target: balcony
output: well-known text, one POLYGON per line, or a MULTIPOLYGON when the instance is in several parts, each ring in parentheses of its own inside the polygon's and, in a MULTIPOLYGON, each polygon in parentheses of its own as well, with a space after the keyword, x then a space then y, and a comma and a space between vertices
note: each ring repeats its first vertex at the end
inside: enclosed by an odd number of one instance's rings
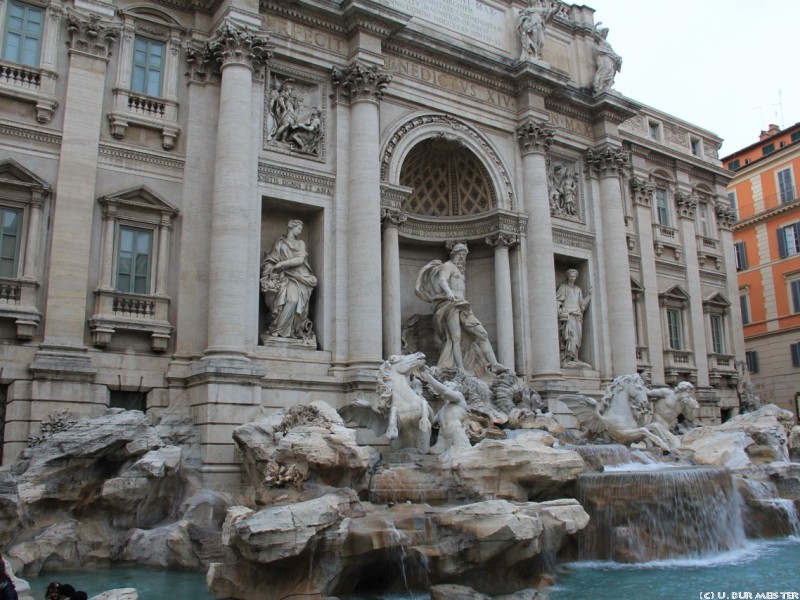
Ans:
POLYGON ((669 349, 663 351, 664 359, 665 377, 668 384, 674 385, 679 381, 686 379, 695 382, 697 369, 694 362, 694 357, 692 351, 677 350, 669 349))
POLYGON ((162 141, 162 147, 166 150, 172 150, 180 131, 177 121, 178 103, 173 101, 146 95, 119 88, 114 88, 113 108, 108 116, 111 135, 116 139, 123 139, 130 125, 156 130, 161 133, 162 141))
POLYGON ((738 373, 733 355, 712 353, 708 355, 709 373, 711 385, 716 386, 721 382, 722 378, 730 378, 738 381, 738 373))
POLYGON ((97 347, 106 347, 111 343, 113 334, 118 330, 149 333, 151 340, 151 347, 154 352, 163 352, 167 349, 173 327, 168 320, 168 314, 170 299, 164 296, 123 293, 111 290, 100 289, 95 291, 95 313, 88 322, 92 333, 92 344, 97 347))
POLYGON ((682 256, 682 248, 679 230, 668 226, 655 223, 653 226, 653 231, 654 247, 656 256, 661 257, 665 248, 671 249, 676 261, 680 261, 682 256))
POLYGON ((721 270, 722 266, 722 255, 719 248, 719 244, 718 240, 701 235, 696 235, 696 242, 699 266, 704 268, 709 261, 709 268, 712 264, 717 270, 721 270))
POLYGON ((0 318, 15 320, 17 339, 27 341, 32 340, 36 329, 41 321, 42 316, 36 307, 36 294, 39 284, 35 281, 19 279, 0 278, 0 318))
POLYGON ((49 123, 58 104, 55 93, 56 74, 42 69, 0 60, 0 96, 9 97, 22 102, 33 103, 35 106, 37 122, 44 124, 49 123))

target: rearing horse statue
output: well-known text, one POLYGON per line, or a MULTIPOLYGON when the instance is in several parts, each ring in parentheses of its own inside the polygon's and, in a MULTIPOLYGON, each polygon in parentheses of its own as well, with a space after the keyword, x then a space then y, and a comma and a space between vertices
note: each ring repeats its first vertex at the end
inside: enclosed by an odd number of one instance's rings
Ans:
POLYGON ((582 428, 596 434, 606 433, 614 441, 625 445, 645 441, 657 446, 665 451, 671 451, 679 446, 679 440, 660 423, 652 422, 653 410, 644 382, 639 374, 618 376, 607 386, 600 405, 593 399, 579 394, 560 395, 557 399, 565 403, 576 416, 582 428))

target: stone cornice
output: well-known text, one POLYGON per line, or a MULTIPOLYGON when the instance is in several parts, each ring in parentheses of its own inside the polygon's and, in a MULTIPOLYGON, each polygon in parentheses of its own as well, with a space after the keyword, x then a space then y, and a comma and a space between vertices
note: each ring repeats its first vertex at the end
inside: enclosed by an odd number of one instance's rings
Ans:
POLYGON ((287 18, 305 25, 312 27, 331 33, 343 36, 347 33, 346 27, 341 22, 341 16, 337 8, 335 13, 330 13, 327 15, 317 12, 313 12, 305 10, 301 10, 296 7, 290 6, 283 0, 261 0, 260 5, 260 12, 287 18))
POLYGON ((569 83, 569 77, 544 66, 529 61, 525 61, 518 64, 512 73, 518 93, 531 92, 544 96, 548 96, 556 90, 561 88, 569 83))
POLYGON ((483 74, 473 69, 468 69, 454 62, 442 60, 439 55, 418 51, 388 40, 383 46, 383 51, 385 55, 407 58, 430 66, 444 72, 479 84, 487 88, 512 96, 516 94, 516 87, 498 79, 496 71, 490 74, 483 74))
POLYGON ((631 164, 629 152, 624 151, 620 148, 609 145, 605 145, 594 149, 592 148, 587 149, 584 156, 588 172, 590 176, 600 177, 615 176, 625 176, 631 164))
POLYGON ((62 141, 62 136, 60 132, 53 132, 36 128, 30 128, 21 126, 17 124, 13 124, 4 122, 0 122, 0 134, 5 135, 12 136, 55 146, 60 146, 62 141))
POLYGON ((343 14, 344 28, 350 36, 355 32, 365 32, 383 39, 404 28, 410 20, 410 16, 392 9, 372 0, 345 0, 343 14))
POLYGON ((120 27, 103 20, 98 14, 84 15, 68 8, 66 12, 67 29, 70 37, 68 44, 70 51, 105 60, 109 59, 111 46, 117 39, 120 33, 120 27))
POLYGON ((268 183, 290 187, 329 196, 333 195, 336 181, 334 177, 321 173, 312 172, 307 169, 296 169, 274 163, 275 162, 259 162, 258 169, 258 182, 263 183, 268 183))
POLYGON ((381 207, 388 210, 399 211, 409 197, 413 192, 412 188, 384 183, 381 183, 381 207))
POLYGON ((589 250, 594 248, 595 239, 594 235, 554 226, 552 226, 552 234, 553 242, 559 245, 572 247, 589 250))
POLYGON ((345 101, 350 102, 368 101, 379 102, 385 89, 392 80, 392 75, 374 65, 355 63, 345 68, 333 67, 331 78, 332 84, 335 91, 336 101, 341 102, 345 101))
POLYGON ((479 240, 499 234, 522 237, 526 229, 528 219, 527 215, 501 209, 496 209, 492 211, 468 217, 454 218, 430 218, 409 214, 407 220, 400 227, 400 232, 404 237, 423 240, 479 240))
POLYGON ((546 154, 549 150, 553 142, 555 135, 555 129, 547 124, 539 122, 531 118, 525 122, 518 126, 516 130, 516 136, 520 144, 521 149, 523 156, 532 153, 546 154))
MULTIPOLYGON (((752 225, 772 219, 774 217, 800 209, 800 198, 789 202, 781 204, 771 209, 762 212, 742 220, 735 221, 735 212, 730 209, 731 215, 736 224, 731 223, 731 228, 735 231, 740 230, 752 225)), ((721 208, 727 208, 719 204, 717 206, 718 215, 721 208)))

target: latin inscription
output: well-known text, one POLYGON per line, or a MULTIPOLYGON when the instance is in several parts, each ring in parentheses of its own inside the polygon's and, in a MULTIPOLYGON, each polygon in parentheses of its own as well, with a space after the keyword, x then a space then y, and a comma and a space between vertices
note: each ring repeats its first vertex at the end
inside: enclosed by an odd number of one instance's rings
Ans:
POLYGON ((505 12, 495 8, 480 0, 382 0, 383 4, 389 7, 409 14, 416 18, 449 30, 464 36, 503 50, 508 50, 507 37, 505 33, 505 12))
POLYGON ((316 30, 310 27, 296 23, 292 21, 271 15, 267 15, 266 20, 266 27, 269 33, 277 36, 291 39, 305 44, 314 47, 326 50, 336 54, 345 55, 347 50, 347 46, 345 42, 324 32, 316 30))
POLYGON ((391 72, 435 86, 442 88, 446 90, 503 108, 513 110, 515 106, 515 98, 469 81, 414 62, 393 57, 387 57, 385 61, 385 68, 391 72))
POLYGON ((588 123, 562 114, 550 112, 550 122, 556 127, 560 129, 569 131, 575 134, 591 139, 593 137, 592 126, 588 123))

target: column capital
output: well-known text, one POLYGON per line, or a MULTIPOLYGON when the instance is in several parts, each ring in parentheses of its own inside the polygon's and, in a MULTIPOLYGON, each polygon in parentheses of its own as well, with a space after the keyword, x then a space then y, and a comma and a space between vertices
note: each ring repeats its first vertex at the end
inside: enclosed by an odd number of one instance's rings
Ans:
POLYGON ((247 67, 255 71, 259 70, 271 57, 274 46, 267 35, 262 35, 263 32, 246 29, 229 21, 215 31, 215 37, 206 44, 206 51, 209 57, 220 70, 229 65, 239 65, 247 67))
POLYGON ((335 101, 352 103, 362 101, 379 102, 382 98, 384 90, 392 80, 392 75, 375 65, 368 65, 356 62, 343 69, 334 66, 331 76, 334 92, 335 101))
POLYGON ((519 236, 515 234, 501 232, 485 238, 485 243, 494 248, 509 248, 519 243, 519 236))
POLYGON ((631 181, 631 190, 633 194, 634 203, 641 206, 650 207, 652 203, 655 192, 655 185, 644 180, 634 177, 631 181))
POLYGON ((733 227, 737 220, 737 214, 735 210, 727 206, 721 201, 719 201, 716 206, 717 224, 719 229, 724 230, 732 230, 733 227))
POLYGON ((613 176, 620 177, 625 175, 631 164, 630 153, 612 145, 607 145, 596 148, 590 148, 585 151, 585 159, 589 175, 595 177, 609 177, 613 176))
POLYGON ((699 200, 696 197, 684 192, 678 191, 675 195, 676 205, 677 203, 678 211, 680 217, 692 220, 695 218, 695 211, 699 200))
POLYGON ((398 227, 404 223, 408 218, 406 214, 397 209, 381 207, 380 212, 380 218, 383 225, 387 227, 398 227))
POLYGON ((94 14, 85 15, 67 8, 66 17, 70 52, 75 52, 105 60, 109 60, 111 45, 119 38, 120 27, 113 25, 109 22, 102 19, 100 15, 94 14))
POLYGON ((516 133, 523 155, 534 153, 544 154, 548 152, 555 136, 555 128, 530 118, 517 127, 516 133))

